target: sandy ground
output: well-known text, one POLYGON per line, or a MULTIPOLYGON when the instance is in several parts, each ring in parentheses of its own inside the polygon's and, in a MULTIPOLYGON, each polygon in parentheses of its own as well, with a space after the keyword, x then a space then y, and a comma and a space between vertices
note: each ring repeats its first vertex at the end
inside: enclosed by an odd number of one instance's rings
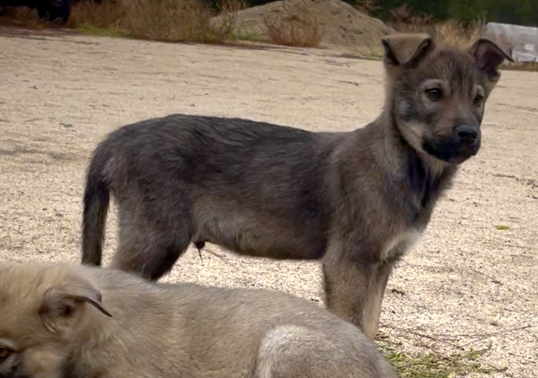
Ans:
MULTIPOLYGON (((375 119, 383 103, 383 70, 380 62, 337 57, 328 51, 288 49, 246 49, 197 45, 178 45, 71 35, 6 35, 4 30, 0 45, 0 259, 13 262, 42 261, 79 262, 81 207, 84 173, 92 149, 105 133, 122 124, 175 112, 241 117, 293 125, 313 130, 351 130, 375 119)), ((463 166, 453 188, 439 204, 424 237, 399 266, 390 280, 382 314, 382 332, 403 343, 405 349, 445 350, 457 344, 481 349, 491 343, 491 349, 480 361, 510 368, 497 377, 538 377, 538 259, 536 255, 538 247, 538 73, 505 72, 488 105, 483 126, 484 140, 481 153, 463 166), (498 225, 510 226, 509 230, 497 230, 498 225)), ((234 287, 264 287, 293 293, 323 303, 320 271, 318 263, 290 263, 238 257, 209 244, 209 250, 222 254, 224 260, 206 252, 202 261, 191 247, 166 279, 234 287)), ((109 218, 106 249, 108 260, 116 242, 116 215, 114 210, 109 218)))

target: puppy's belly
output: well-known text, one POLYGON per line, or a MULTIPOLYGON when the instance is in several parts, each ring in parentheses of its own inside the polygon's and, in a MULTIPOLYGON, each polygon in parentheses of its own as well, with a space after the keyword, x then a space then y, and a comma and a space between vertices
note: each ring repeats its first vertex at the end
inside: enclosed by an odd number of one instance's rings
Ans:
POLYGON ((246 214, 240 214, 236 213, 232 216, 227 216, 221 212, 221 216, 207 217, 203 219, 197 218, 195 224, 195 232, 192 239, 196 241, 206 241, 223 247, 234 252, 245 255, 278 259, 304 259, 309 260, 322 258, 325 252, 325 243, 321 228, 306 225, 302 227, 295 227, 288 222, 279 220, 268 216, 259 215, 254 219, 246 214))

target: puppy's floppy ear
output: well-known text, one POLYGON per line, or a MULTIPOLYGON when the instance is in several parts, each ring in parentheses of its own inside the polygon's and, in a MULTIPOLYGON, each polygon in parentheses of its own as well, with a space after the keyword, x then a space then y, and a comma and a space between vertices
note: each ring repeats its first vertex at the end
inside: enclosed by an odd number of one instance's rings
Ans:
POLYGON ((506 60, 514 62, 512 58, 496 44, 492 41, 486 38, 480 38, 469 48, 469 52, 474 56, 477 67, 484 73, 486 74, 490 81, 495 82, 499 81, 500 75, 499 68, 502 63, 506 60))
POLYGON ((426 53, 433 45, 433 40, 430 35, 423 33, 400 33, 387 36, 381 40, 384 50, 384 62, 386 65, 401 66, 411 66, 417 63, 426 53))
POLYGON ((50 287, 45 291, 39 313, 46 327, 52 332, 62 331, 71 326, 72 322, 81 306, 88 304, 92 305, 105 315, 110 317, 112 316, 102 305, 101 293, 87 281, 76 278, 66 278, 66 281, 61 284, 50 287))

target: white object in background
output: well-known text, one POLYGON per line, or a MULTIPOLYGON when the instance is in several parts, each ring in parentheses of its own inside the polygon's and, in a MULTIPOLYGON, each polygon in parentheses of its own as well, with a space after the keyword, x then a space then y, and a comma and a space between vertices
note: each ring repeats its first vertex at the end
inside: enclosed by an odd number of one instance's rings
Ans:
POLYGON ((512 49, 513 57, 516 62, 538 62, 538 52, 536 48, 538 44, 538 28, 517 25, 496 23, 487 23, 485 27, 484 35, 493 39, 499 38, 500 37, 507 40, 510 44, 512 49))

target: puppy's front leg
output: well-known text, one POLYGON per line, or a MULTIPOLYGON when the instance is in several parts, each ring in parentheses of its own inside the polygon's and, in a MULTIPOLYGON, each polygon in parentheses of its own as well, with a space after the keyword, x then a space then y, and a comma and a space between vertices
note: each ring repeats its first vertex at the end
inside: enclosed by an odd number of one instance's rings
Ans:
POLYGON ((323 261, 324 286, 326 297, 326 306, 333 312, 344 319, 351 322, 360 328, 367 337, 373 340, 378 330, 381 305, 386 287, 392 268, 392 264, 368 262, 358 262, 346 257, 335 259, 328 259, 323 261))

